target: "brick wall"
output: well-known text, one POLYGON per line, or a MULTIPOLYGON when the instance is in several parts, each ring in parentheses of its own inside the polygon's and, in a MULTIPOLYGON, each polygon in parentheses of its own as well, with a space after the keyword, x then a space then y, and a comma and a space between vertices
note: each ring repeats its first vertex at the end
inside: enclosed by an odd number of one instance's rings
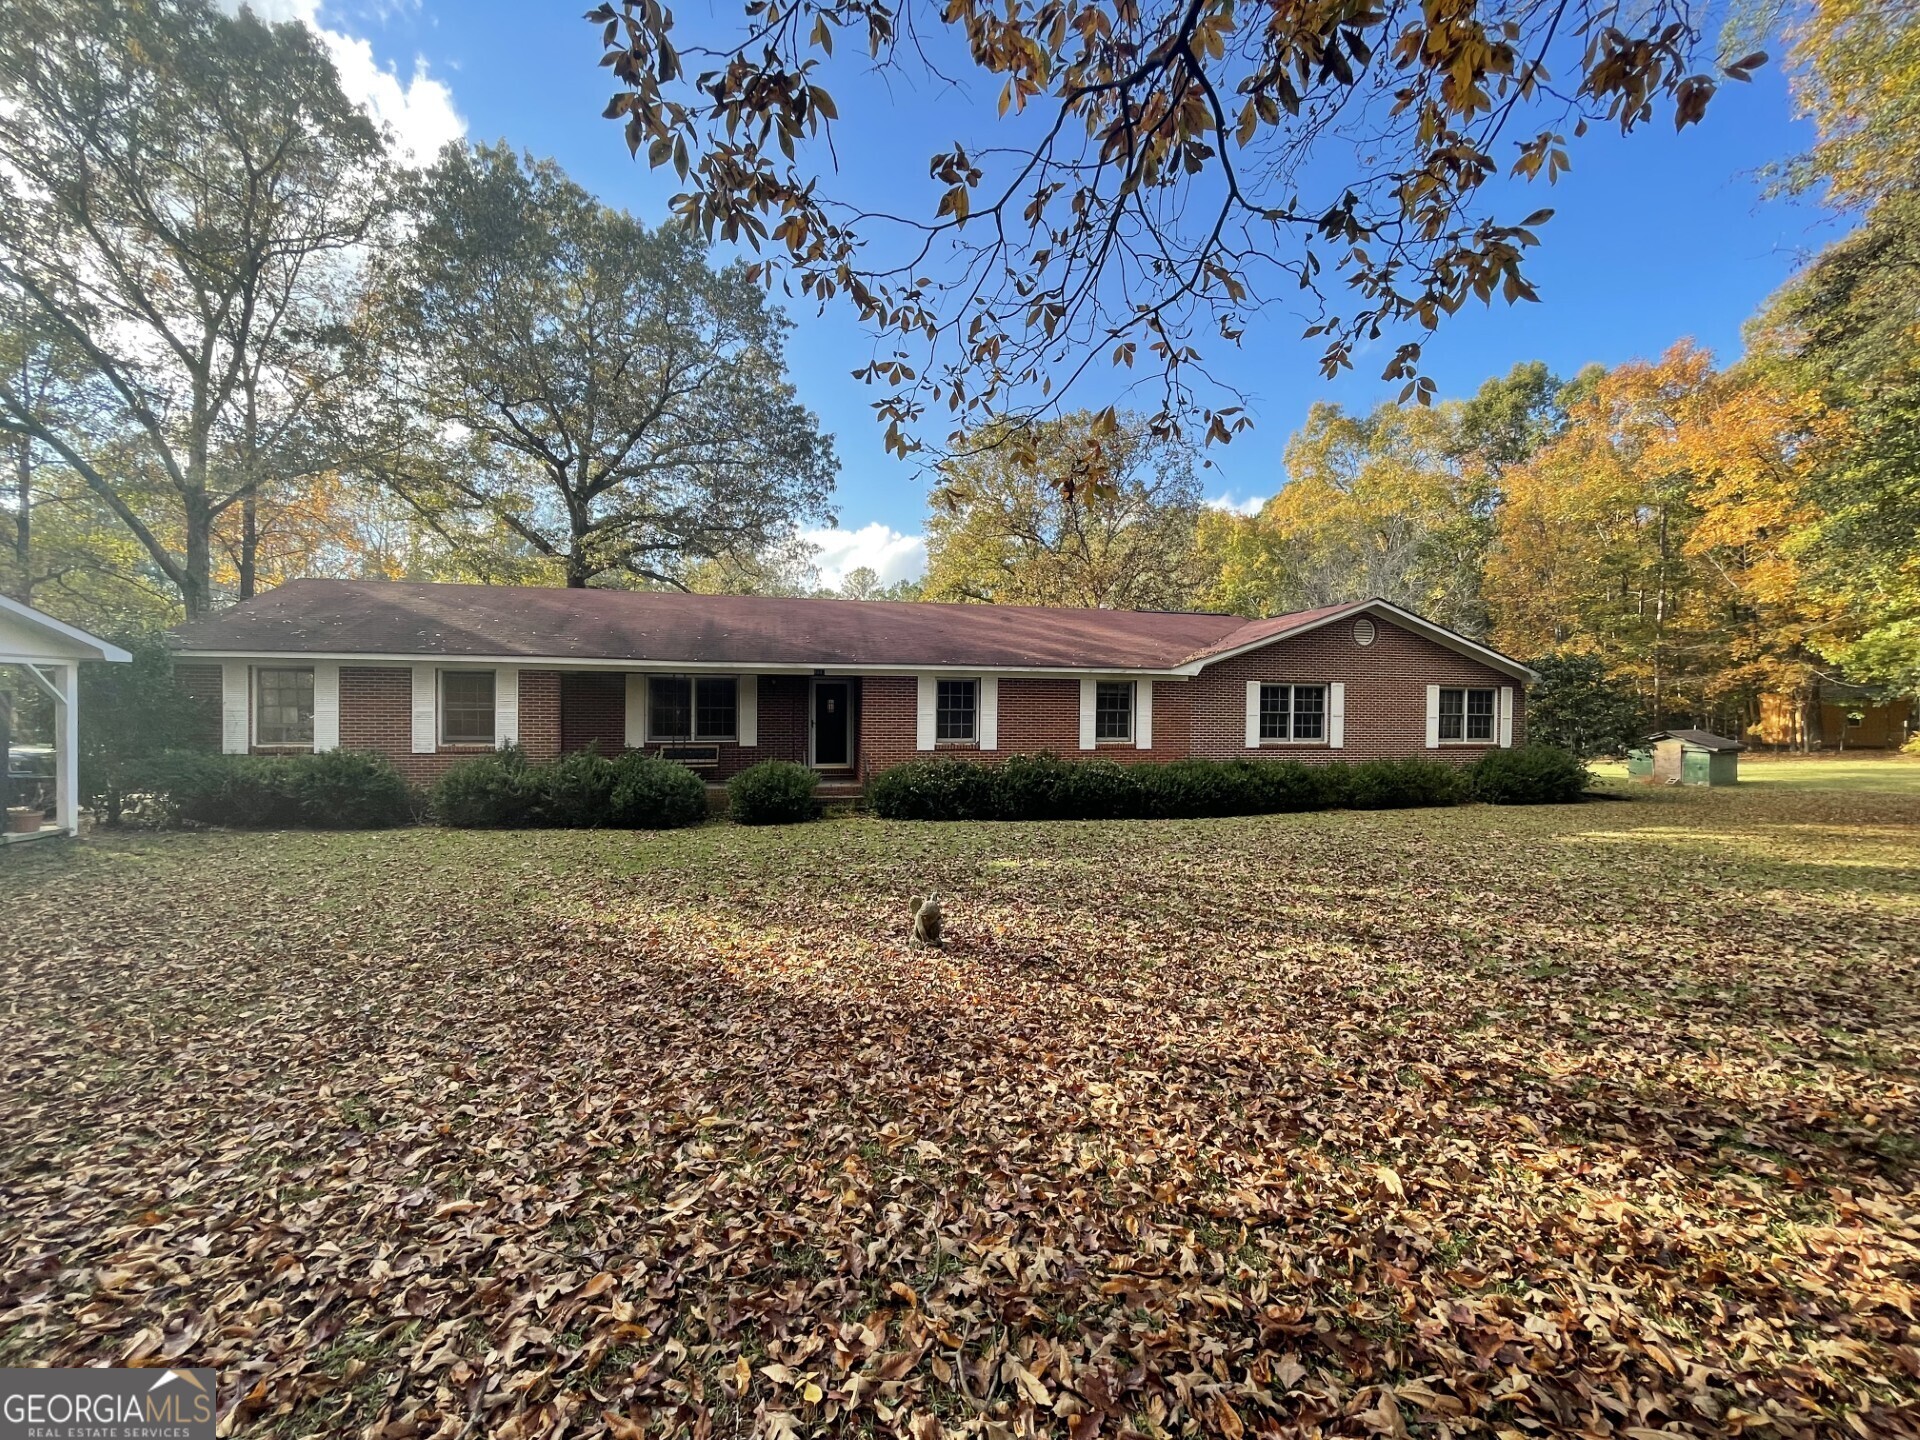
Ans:
POLYGON ((561 751, 570 753, 586 749, 589 744, 595 744, 601 754, 610 756, 621 752, 625 746, 625 674, 604 672, 564 672, 560 678, 561 728, 561 751))
POLYGON ((537 762, 550 761, 561 753, 561 672, 523 669, 519 672, 519 742, 528 759, 537 762))
POLYGON ((1426 686, 1514 687, 1513 744, 1524 744, 1524 687, 1503 673, 1375 615, 1376 641, 1364 647, 1355 642, 1353 620, 1346 619, 1205 668, 1193 683, 1192 752, 1208 758, 1241 758, 1255 753, 1310 762, 1423 756, 1466 763, 1480 756, 1491 744, 1448 744, 1431 751, 1426 749, 1426 686), (1256 753, 1245 747, 1245 685, 1252 679, 1268 683, 1324 683, 1345 682, 1345 748, 1306 744, 1261 747, 1256 753))
MULTIPOLYGON (((342 665, 340 675, 340 742, 342 749, 371 750, 386 755, 411 783, 429 785, 455 763, 490 751, 488 746, 443 746, 428 754, 412 752, 411 673, 408 667, 342 665)), ((520 741, 530 760, 550 760, 560 752, 560 672, 522 669, 519 676, 520 741)))
MULTIPOLYGON (((1052 751, 1066 758, 1101 758, 1123 763, 1163 762, 1186 757, 1192 682, 1156 679, 1153 685, 1153 744, 1149 750, 1132 745, 1102 744, 1093 753, 1079 750, 1079 679, 1003 679, 999 682, 997 749, 984 752, 974 745, 940 746, 936 755, 991 763, 1008 755, 1052 751)), ((862 712, 860 766, 863 775, 870 775, 908 760, 930 756, 916 749, 918 692, 916 677, 868 677, 865 682, 866 702, 862 712)))

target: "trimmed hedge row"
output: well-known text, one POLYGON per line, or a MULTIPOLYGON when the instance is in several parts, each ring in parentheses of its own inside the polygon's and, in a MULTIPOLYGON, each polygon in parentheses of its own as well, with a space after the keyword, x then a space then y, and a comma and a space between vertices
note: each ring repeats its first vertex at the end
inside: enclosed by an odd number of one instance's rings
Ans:
POLYGON ((358 829, 387 827, 410 822, 416 806, 405 780, 387 758, 370 752, 335 751, 285 756, 228 755, 178 751, 164 753, 145 762, 126 790, 153 799, 158 809, 157 819, 236 827, 358 829))
POLYGON ((672 761, 638 754, 609 759, 591 750, 570 754, 548 764, 531 764, 520 749, 512 746, 450 767, 431 788, 432 815, 443 825, 459 828, 586 828, 669 829, 699 824, 709 815, 705 784, 695 772, 672 761))
POLYGON ((1422 758, 1308 765, 1296 761, 1184 760, 1163 764, 1124 765, 1102 760, 1068 762, 1052 754, 1013 756, 993 766, 954 760, 911 761, 880 773, 868 785, 867 803, 881 818, 929 820, 1184 818, 1322 810, 1410 808, 1454 805, 1477 799, 1499 804, 1558 803, 1579 800, 1588 780, 1584 765, 1573 756, 1544 746, 1489 753, 1470 768, 1422 758))

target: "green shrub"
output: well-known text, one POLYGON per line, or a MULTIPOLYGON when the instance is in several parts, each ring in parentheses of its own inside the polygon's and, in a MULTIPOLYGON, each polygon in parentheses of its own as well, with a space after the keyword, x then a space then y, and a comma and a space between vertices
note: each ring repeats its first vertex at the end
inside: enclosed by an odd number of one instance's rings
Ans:
POLYGON ((455 764, 442 774, 431 790, 431 813, 440 824, 458 828, 510 828, 536 824, 545 800, 539 780, 518 747, 509 746, 492 753, 455 764))
POLYGON ((388 827, 406 823, 413 813, 408 784, 386 757, 370 752, 335 750, 285 760, 292 793, 306 824, 322 828, 356 829, 388 827))
POLYGON ((1419 758, 1368 761, 1352 766, 1345 776, 1345 791, 1337 803, 1355 809, 1414 808, 1460 804, 1469 797, 1470 787, 1461 767, 1450 763, 1419 758))
POLYGON ((676 762, 642 754, 631 754, 612 762, 614 777, 607 823, 617 828, 640 829, 678 828, 702 823, 709 813, 706 786, 699 774, 676 762))
POLYGON ((755 765, 733 776, 728 783, 729 817, 740 824, 753 825, 800 823, 817 819, 822 811, 817 792, 819 776, 808 767, 787 761, 770 760, 755 765))
POLYGON ((153 797, 161 821, 255 828, 374 828, 406 823, 413 809, 406 783, 388 760, 376 754, 338 751, 286 756, 225 755, 175 751, 144 761, 127 791, 153 797))
POLYGON ((612 825, 613 797, 618 777, 614 763, 591 748, 564 756, 547 765, 527 769, 533 802, 532 812, 523 823, 561 828, 600 828, 612 825))
POLYGON ((986 766, 962 760, 915 760, 895 766, 872 778, 867 789, 867 804, 881 818, 905 820, 980 820, 997 818, 995 784, 986 766))
POLYGON ((1146 797, 1146 813, 1159 818, 1190 818, 1248 813, 1258 807, 1254 804, 1248 768, 1209 760, 1187 759, 1150 767, 1142 782, 1146 797))
POLYGON ((1058 762, 1067 774, 1059 790, 1060 801, 1053 818, 1081 818, 1090 819, 1141 818, 1150 814, 1146 789, 1141 780, 1141 772, 1151 767, 1144 765, 1126 765, 1108 760, 1095 759, 1078 763, 1058 762))
POLYGON ((1261 813, 1289 813, 1334 808, 1345 804, 1346 778, 1350 767, 1343 764, 1306 765, 1297 760, 1253 762, 1257 770, 1261 813))
POLYGON ((868 804, 881 818, 939 820, 1019 819, 1186 818, 1306 811, 1340 807, 1391 808, 1458 804, 1471 797, 1469 780, 1459 766, 1426 759, 1309 765, 1295 760, 1181 760, 1163 764, 1126 765, 1099 759, 1075 762, 1045 754, 1010 757, 995 767, 957 760, 914 760, 881 773, 868 786, 868 804))
POLYGON ((1014 755, 990 770, 993 809, 996 814, 1009 818, 1050 819, 1077 814, 1071 792, 1078 766, 1070 764, 1051 752, 1032 755, 1014 755))
POLYGON ((1472 768, 1469 777, 1474 797, 1491 804, 1546 804, 1579 802, 1590 778, 1585 763, 1568 751, 1546 745, 1531 745, 1520 749, 1488 751, 1472 768))

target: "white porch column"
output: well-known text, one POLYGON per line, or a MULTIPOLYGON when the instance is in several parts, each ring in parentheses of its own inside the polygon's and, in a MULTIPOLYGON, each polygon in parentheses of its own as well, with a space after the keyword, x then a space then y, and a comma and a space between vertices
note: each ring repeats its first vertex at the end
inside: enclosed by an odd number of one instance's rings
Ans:
POLYGON ((56 823, 68 835, 77 834, 79 801, 78 770, 79 744, 78 721, 78 663, 69 662, 59 667, 57 715, 58 741, 56 748, 56 823))

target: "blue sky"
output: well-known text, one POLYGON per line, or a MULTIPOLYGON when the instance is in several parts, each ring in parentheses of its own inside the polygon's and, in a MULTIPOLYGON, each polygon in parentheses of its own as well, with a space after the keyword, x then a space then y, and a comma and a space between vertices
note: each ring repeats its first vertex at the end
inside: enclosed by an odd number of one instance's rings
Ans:
MULTIPOLYGON (((1723 85, 1704 124, 1677 135, 1663 118, 1627 140, 1599 130, 1575 145, 1572 175, 1528 192, 1556 210, 1530 269, 1542 303, 1464 310, 1427 345, 1426 368, 1443 396, 1468 394, 1486 377, 1535 358, 1568 376, 1585 364, 1654 356, 1680 338, 1692 338, 1730 359, 1739 350, 1741 325, 1805 254, 1833 237, 1833 223, 1814 206, 1766 199, 1757 172, 1805 144, 1805 127, 1792 120, 1785 79, 1770 65, 1751 86, 1723 85)), ((576 17, 585 5, 532 6, 495 0, 421 0, 414 5, 258 0, 255 7, 320 28, 353 90, 423 153, 453 133, 510 143, 558 160, 574 179, 650 223, 664 217, 671 176, 630 160, 618 127, 598 117, 611 90, 598 60, 598 32, 576 17)), ((824 578, 865 561, 894 579, 918 569, 927 481, 914 465, 887 457, 868 407, 873 395, 848 373, 871 357, 872 344, 842 309, 821 315, 793 306, 789 364, 802 396, 835 436, 842 469, 838 498, 841 535, 820 537, 824 578)), ((1276 308, 1257 319, 1240 348, 1209 353, 1218 371, 1246 394, 1257 428, 1209 454, 1208 495, 1240 504, 1278 489, 1287 437, 1319 398, 1366 409, 1399 389, 1377 377, 1390 346, 1331 383, 1318 374, 1319 343, 1301 338, 1298 317, 1276 308)), ((843 116, 859 105, 886 110, 886 120, 864 144, 840 135, 841 193, 868 204, 925 186, 926 155, 981 128, 970 98, 863 86, 838 90, 843 116)), ((1076 400, 1097 405, 1119 398, 1117 378, 1096 369, 1076 400)))

